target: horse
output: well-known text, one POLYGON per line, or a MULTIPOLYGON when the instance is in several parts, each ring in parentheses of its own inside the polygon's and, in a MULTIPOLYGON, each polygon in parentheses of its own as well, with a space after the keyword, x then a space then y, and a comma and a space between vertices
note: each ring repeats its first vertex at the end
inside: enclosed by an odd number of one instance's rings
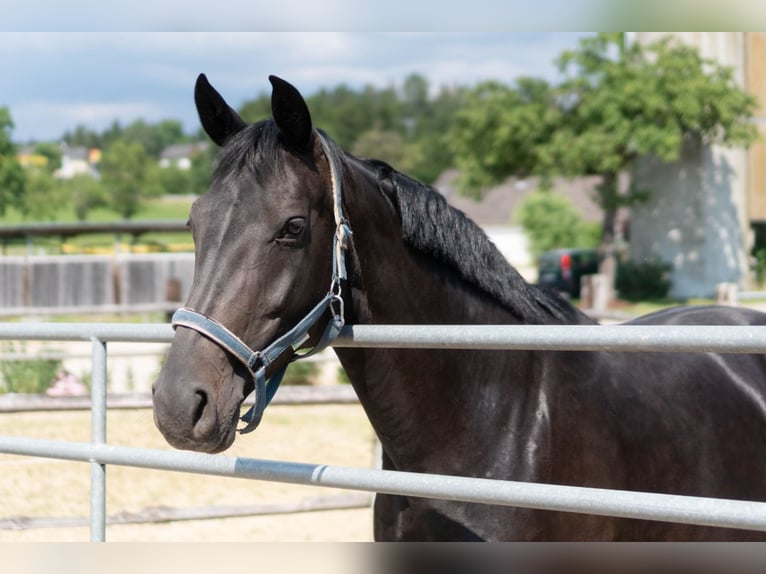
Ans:
MULTIPOLYGON (((201 124, 219 150, 209 189, 192 204, 189 220, 196 251, 194 280, 185 306, 173 316, 175 335, 153 389, 154 422, 172 447, 218 454, 234 443, 242 401, 255 390, 257 402, 245 418, 248 432, 258 424, 285 368, 304 349, 319 349, 329 345, 343 324, 437 324, 572 325, 596 323, 557 293, 525 281, 476 223, 448 204, 440 193, 381 162, 352 156, 314 125, 305 100, 294 85, 270 75, 272 119, 246 123, 201 74, 196 81, 194 97, 201 124)), ((334 349, 381 444, 383 468, 402 471, 759 501, 766 500, 766 364, 762 355, 750 354, 411 349, 338 347, 334 349)), ((761 540, 760 532, 381 494, 374 502, 374 538, 383 541, 761 540)), ((648 325, 766 325, 766 314, 743 308, 694 305, 659 311, 630 322, 648 325)))

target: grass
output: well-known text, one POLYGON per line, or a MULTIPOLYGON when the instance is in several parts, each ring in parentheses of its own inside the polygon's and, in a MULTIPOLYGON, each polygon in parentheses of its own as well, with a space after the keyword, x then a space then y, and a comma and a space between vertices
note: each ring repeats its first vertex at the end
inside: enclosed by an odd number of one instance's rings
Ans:
MULTIPOLYGON (((186 196, 162 196, 164 197, 145 200, 134 219, 139 220, 184 220, 188 218, 189 210, 194 199, 186 196)), ((101 221, 105 222, 118 221, 123 219, 118 213, 100 207, 90 212, 86 221, 101 221)), ((63 205, 58 210, 53 220, 61 222, 77 222, 77 217, 72 206, 63 205)), ((10 208, 0 220, 0 224, 10 224, 31 223, 26 221, 18 210, 10 208)))
MULTIPOLYGON (((101 251, 112 251, 117 240, 113 234, 88 234, 67 239, 63 247, 59 237, 35 238, 34 249, 49 253, 58 253, 64 251, 74 253, 101 251)), ((167 196, 146 201, 134 219, 152 221, 186 221, 194 198, 175 196, 167 196)), ((139 237, 140 251, 161 251, 174 250, 193 251, 193 245, 190 232, 150 232, 139 237)), ((90 213, 87 221, 114 222, 123 220, 117 213, 103 209, 96 209, 90 213)), ((25 221, 20 213, 10 208, 0 220, 0 225, 8 225, 33 222, 25 221)), ((77 218, 72 206, 62 206, 58 211, 54 220, 58 222, 76 222, 77 218)), ((8 242, 7 254, 25 254, 28 248, 25 241, 8 242)), ((131 243, 131 237, 120 238, 123 243, 131 243)), ((127 245, 123 249, 131 247, 127 245)))

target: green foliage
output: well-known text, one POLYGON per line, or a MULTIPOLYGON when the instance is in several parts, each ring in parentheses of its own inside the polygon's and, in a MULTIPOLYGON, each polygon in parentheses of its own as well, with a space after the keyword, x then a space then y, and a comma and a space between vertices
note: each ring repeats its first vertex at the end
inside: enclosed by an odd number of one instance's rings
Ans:
POLYGON ((72 131, 66 131, 61 140, 70 146, 78 146, 90 148, 106 149, 119 140, 140 145, 150 157, 157 159, 164 148, 170 145, 190 142, 193 138, 183 133, 182 123, 176 120, 163 120, 155 124, 151 124, 142 119, 138 119, 123 128, 118 121, 114 121, 110 127, 100 133, 80 125, 72 131))
POLYGON ((158 183, 157 171, 161 168, 150 158, 142 146, 137 143, 127 143, 122 140, 117 140, 104 152, 100 166, 102 181, 107 193, 109 207, 126 219, 132 218, 139 210, 143 201, 148 198, 155 197, 162 193, 162 188, 158 183))
POLYGON ((191 170, 185 170, 172 165, 160 169, 156 171, 158 185, 162 188, 162 193, 167 194, 171 194, 184 195, 193 193, 192 182, 192 177, 191 170))
MULTIPOLYGON (((0 392, 9 393, 44 393, 61 367, 61 361, 52 359, 16 359, 0 361, 0 392)), ((17 347, 14 343, 6 343, 1 346, 4 353, 15 354, 25 354, 27 349, 26 343, 19 343, 17 347)))
POLYGON ((351 150, 353 154, 363 158, 375 158, 384 161, 388 163, 400 171, 408 171, 403 166, 407 160, 407 154, 404 145, 403 137, 398 132, 373 129, 362 133, 357 138, 351 150))
POLYGON ((54 172, 62 166, 62 152, 61 148, 58 144, 51 142, 41 142, 34 145, 34 153, 42 156, 47 159, 47 164, 46 168, 48 172, 52 174, 54 172))
MULTIPOLYGON (((447 168, 453 166, 453 154, 445 139, 446 129, 460 105, 465 90, 443 88, 433 97, 427 79, 417 74, 406 77, 400 92, 392 87, 379 89, 369 85, 357 90, 343 84, 325 89, 306 97, 314 125, 330 134, 342 147, 364 157, 380 159, 389 163, 398 170, 430 184, 447 168)), ((238 110, 243 119, 252 122, 271 117, 270 96, 262 92, 258 97, 243 104, 238 110)))
POLYGON ((28 171, 25 192, 18 203, 18 207, 24 219, 37 221, 54 220, 60 205, 65 201, 63 186, 53 178, 49 171, 40 169, 28 171))
POLYGON ((766 280, 766 248, 761 248, 754 251, 753 256, 752 270, 755 276, 755 280, 758 286, 763 287, 764 283, 766 280))
POLYGON ((597 246, 600 238, 600 226, 585 222, 571 201, 561 194, 554 192, 539 191, 528 195, 520 204, 516 215, 525 232, 528 239, 530 252, 535 257, 546 251, 558 248, 588 248, 597 246))
POLYGON ((661 261, 650 260, 641 262, 621 261, 618 266, 616 282, 616 287, 620 297, 629 301, 635 301, 664 299, 667 295, 671 286, 670 272, 672 268, 670 264, 661 261))
POLYGON ((349 378, 347 373, 344 368, 340 365, 337 372, 337 380, 338 384, 351 384, 350 378, 349 378))
POLYGON ((316 362, 308 360, 294 362, 289 365, 282 382, 283 385, 310 385, 319 373, 319 367, 316 362))
POLYGON ((546 174, 553 169, 553 160, 547 148, 548 142, 554 137, 562 122, 562 111, 557 105, 554 92, 547 82, 530 78, 522 78, 512 87, 493 81, 481 84, 471 91, 464 105, 457 114, 450 130, 449 144, 454 154, 456 164, 461 172, 461 184, 464 190, 475 196, 480 194, 482 189, 502 181, 512 173, 522 178, 534 173, 546 174))
MULTIPOLYGON (((564 122, 551 141, 551 153, 565 174, 613 174, 626 169, 640 156, 652 155, 666 162, 678 160, 684 139, 729 146, 747 146, 754 141, 757 132, 750 119, 756 108, 756 99, 738 87, 733 77, 733 70, 701 57, 695 48, 675 43, 670 37, 644 47, 637 42, 625 47, 622 35, 604 33, 583 40, 578 50, 566 52, 559 58, 559 65, 566 78, 558 88, 559 94, 567 104, 564 122)), ((634 195, 620 197, 616 187, 608 183, 599 191, 599 198, 606 209, 615 209, 636 200, 634 195)))
POLYGON ((666 162, 679 158, 682 143, 686 138, 729 146, 747 146, 756 138, 756 129, 749 121, 756 108, 756 99, 739 88, 734 80, 732 69, 701 57, 696 49, 677 44, 668 38, 645 47, 637 43, 625 46, 622 34, 602 33, 583 39, 577 49, 564 52, 557 61, 564 79, 556 85, 549 85, 541 80, 523 80, 511 87, 493 83, 484 84, 471 91, 451 131, 452 146, 464 178, 462 182, 467 191, 474 193, 511 175, 603 175, 605 184, 596 193, 606 212, 641 198, 635 195, 620 196, 615 185, 616 174, 627 169, 638 156, 653 155, 666 162))
POLYGON ((25 185, 25 175, 23 169, 16 158, 16 149, 11 140, 11 134, 14 126, 8 107, 0 107, 0 215, 4 214, 8 208, 18 205, 24 193, 25 185))
POLYGON ((217 148, 211 144, 205 149, 191 158, 191 166, 189 172, 189 177, 190 193, 196 195, 200 195, 206 192, 209 187, 215 161, 217 148))
POLYGON ((106 207, 108 204, 108 198, 106 192, 100 180, 95 179, 89 175, 83 174, 74 177, 63 182, 65 197, 67 197, 73 208, 78 221, 82 221, 86 220, 90 212, 98 208, 106 207))

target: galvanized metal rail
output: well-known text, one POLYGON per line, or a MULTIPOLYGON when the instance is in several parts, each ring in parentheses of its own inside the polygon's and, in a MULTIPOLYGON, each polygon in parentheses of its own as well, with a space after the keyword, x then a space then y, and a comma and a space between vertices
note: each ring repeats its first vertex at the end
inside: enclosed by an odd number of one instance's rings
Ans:
MULTIPOLYGON (((766 503, 727 500, 447 476, 431 475, 320 465, 301 464, 162 450, 130 448, 106 444, 106 362, 108 341, 148 342, 169 342, 173 334, 169 325, 83 324, 1 324, 0 340, 91 340, 93 356, 91 442, 85 443, 32 439, 24 437, 0 437, 0 452, 89 462, 91 466, 91 541, 105 540, 105 465, 112 464, 359 490, 483 503, 749 529, 766 531, 766 503)), ((355 325, 346 327, 335 347, 380 347, 502 349, 641 351, 675 352, 679 351, 741 353, 766 353, 766 327, 608 326, 518 326, 462 325, 416 326, 412 325, 378 326, 355 325)))
MULTIPOLYGON (((591 325, 351 325, 345 327, 333 346, 337 347, 467 349, 501 350, 505 349, 652 352, 681 352, 766 353, 766 327, 754 326, 699 326, 591 325)), ((104 341, 139 342, 171 342, 173 335, 171 326, 164 324, 80 323, 0 323, 0 340, 31 340, 86 341, 95 338, 104 341)))

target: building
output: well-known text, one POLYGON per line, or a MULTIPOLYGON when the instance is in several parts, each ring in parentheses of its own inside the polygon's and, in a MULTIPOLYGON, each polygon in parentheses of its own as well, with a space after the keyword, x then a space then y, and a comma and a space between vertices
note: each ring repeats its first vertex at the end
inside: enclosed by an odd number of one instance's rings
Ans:
MULTIPOLYGON (((529 194, 538 190, 540 186, 537 177, 522 179, 510 177, 501 184, 485 189, 480 201, 459 193, 455 184, 458 173, 456 169, 446 170, 433 185, 447 200, 449 204, 461 210, 484 230, 511 264, 515 267, 530 281, 537 281, 537 274, 534 261, 529 251, 527 238, 515 218, 515 213, 520 202, 529 194)), ((602 210, 592 198, 592 189, 600 179, 596 177, 582 177, 573 179, 557 178, 553 183, 553 188, 570 200, 585 221, 601 223, 603 216, 602 210)))
POLYGON ((89 175, 95 178, 99 176, 97 168, 101 155, 100 150, 77 146, 69 146, 63 143, 61 144, 62 154, 62 163, 60 168, 53 172, 53 176, 59 179, 70 179, 79 175, 89 175))
POLYGON ((187 170, 191 168, 193 158, 197 155, 206 151, 208 143, 204 142, 199 142, 190 144, 178 144, 169 146, 162 151, 160 155, 159 164, 161 168, 173 167, 183 170, 187 170))
MULTIPOLYGON (((632 208, 630 245, 633 261, 660 259, 673 265, 673 284, 670 295, 679 298, 712 297, 720 283, 735 283, 744 288, 750 287, 750 252, 756 235, 753 230, 766 229, 766 142, 763 138, 748 150, 724 148, 720 146, 686 145, 678 162, 666 164, 648 157, 639 161, 631 175, 640 188, 653 190, 649 200, 632 208)), ((680 32, 672 34, 684 42, 698 48, 702 56, 734 68, 737 82, 761 100, 756 124, 762 134, 766 135, 764 103, 766 99, 766 78, 762 75, 766 61, 766 34, 746 32, 680 32)), ((630 35, 631 40, 649 44, 666 33, 637 32, 630 35)))

